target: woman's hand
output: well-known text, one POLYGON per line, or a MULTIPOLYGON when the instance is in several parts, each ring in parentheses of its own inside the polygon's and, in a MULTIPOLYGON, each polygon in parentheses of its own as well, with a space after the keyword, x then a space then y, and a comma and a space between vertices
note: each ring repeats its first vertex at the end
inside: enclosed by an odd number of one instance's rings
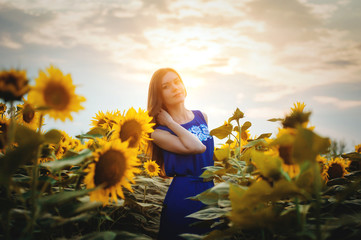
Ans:
POLYGON ((156 129, 151 135, 151 137, 155 143, 161 148, 168 151, 180 154, 197 154, 202 153, 206 150, 206 146, 199 140, 197 136, 193 134, 178 123, 174 121, 174 120, 168 112, 163 109, 161 109, 157 116, 157 120, 158 124, 162 125, 167 127, 173 131, 175 135, 174 135, 167 131, 159 129, 156 129))
POLYGON ((160 125, 169 126, 170 123, 174 122, 173 118, 172 118, 168 112, 163 109, 161 109, 157 116, 157 121, 160 125))

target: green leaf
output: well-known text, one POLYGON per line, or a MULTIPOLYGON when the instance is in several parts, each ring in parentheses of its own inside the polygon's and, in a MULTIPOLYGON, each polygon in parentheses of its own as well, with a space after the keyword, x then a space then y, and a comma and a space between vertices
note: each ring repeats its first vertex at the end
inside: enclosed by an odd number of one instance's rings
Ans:
POLYGON ((213 205, 217 204, 220 200, 226 200, 228 199, 229 189, 229 183, 225 182, 222 182, 207 190, 195 196, 189 197, 188 199, 196 200, 200 201, 204 204, 209 205, 213 205))
POLYGON ((24 145, 20 145, 14 149, 7 151, 5 155, 1 157, 0 158, 0 184, 2 183, 6 185, 9 183, 12 174, 18 169, 20 165, 27 163, 31 163, 32 161, 36 156, 36 152, 38 147, 40 143, 36 141, 32 142, 27 143, 29 144, 24 145))
POLYGON ((239 121, 239 119, 244 117, 244 113, 241 111, 240 110, 238 107, 233 114, 233 116, 228 119, 228 123, 229 123, 233 120, 239 121))
POLYGON ((233 167, 234 165, 237 169, 241 170, 245 167, 245 163, 244 161, 240 161, 232 159, 231 159, 227 161, 229 162, 228 163, 232 165, 233 167))
POLYGON ((232 129, 234 130, 232 131, 239 132, 239 128, 240 127, 236 126, 232 129))
POLYGON ((320 136, 316 134, 312 131, 308 129, 299 127, 297 133, 294 143, 293 156, 297 163, 301 163, 304 161, 308 160, 315 161, 317 155, 326 152, 330 144, 330 140, 327 138, 320 137, 320 136))
POLYGON ((92 151, 88 149, 84 149, 86 150, 81 151, 78 155, 67 158, 62 159, 60 160, 43 163, 40 165, 46 167, 52 172, 56 172, 67 167, 80 164, 81 163, 86 159, 92 156, 92 151))
POLYGON ((47 143, 58 144, 61 139, 62 135, 60 131, 53 129, 49 131, 44 134, 45 140, 47 143))
POLYGON ((273 118, 271 119, 266 120, 272 122, 282 121, 285 119, 281 118, 273 118))
POLYGON ((85 235, 79 240, 111 240, 116 239, 135 240, 151 240, 152 238, 143 234, 139 233, 133 233, 125 231, 106 231, 104 232, 96 232, 85 235))
POLYGON ((254 140, 253 140, 248 143, 247 144, 242 147, 244 148, 250 148, 256 146, 260 144, 264 144, 267 142, 262 138, 254 140))
POLYGON ((186 216, 186 217, 199 219, 200 220, 211 220, 219 218, 226 215, 231 209, 229 208, 224 208, 212 207, 208 207, 210 208, 203 209, 201 210, 186 216))
POLYGON ((271 133, 264 133, 260 135, 257 139, 268 138, 273 134, 271 133))
POLYGON ((220 139, 224 139, 225 138, 232 133, 233 128, 232 124, 225 124, 227 125, 223 125, 210 131, 210 135, 214 136, 220 139))
POLYGON ((241 130, 241 132, 244 132, 245 131, 252 126, 251 122, 247 121, 242 125, 241 130))
POLYGON ((260 172, 262 176, 273 179, 278 180, 281 174, 282 163, 282 159, 280 157, 276 156, 267 155, 262 152, 258 151, 253 151, 251 155, 253 163, 254 163, 257 168, 260 172))
POLYGON ((108 231, 104 231, 106 232, 96 232, 88 234, 82 237, 81 239, 94 240, 112 240, 116 238, 117 234, 114 232, 108 231))
POLYGON ((55 194, 54 194, 40 198, 38 202, 43 207, 47 207, 55 205, 60 205, 67 202, 79 197, 83 196, 96 189, 83 189, 85 190, 66 191, 55 194))
POLYGON ((4 198, 0 197, 0 213, 6 212, 8 211, 12 208, 16 207, 16 203, 9 199, 4 198))
POLYGON ((205 236, 196 234, 187 233, 183 233, 179 235, 181 237, 186 240, 200 240, 204 239, 205 236))
POLYGON ((219 161, 222 161, 228 158, 229 156, 230 149, 228 147, 226 148, 219 148, 214 150, 214 154, 215 158, 219 161))
POLYGON ((85 134, 77 135, 76 137, 80 139, 84 139, 82 138, 89 139, 102 138, 107 135, 107 130, 103 128, 99 127, 95 127, 93 128, 85 134))
POLYGON ((16 124, 15 137, 15 142, 16 142, 20 145, 24 145, 29 144, 33 146, 38 146, 44 142, 44 136, 43 136, 39 133, 38 133, 31 129, 22 125, 18 124, 16 124))
POLYGON ((361 154, 356 152, 350 152, 352 153, 342 154, 341 157, 343 158, 347 158, 351 160, 357 161, 361 161, 361 154))

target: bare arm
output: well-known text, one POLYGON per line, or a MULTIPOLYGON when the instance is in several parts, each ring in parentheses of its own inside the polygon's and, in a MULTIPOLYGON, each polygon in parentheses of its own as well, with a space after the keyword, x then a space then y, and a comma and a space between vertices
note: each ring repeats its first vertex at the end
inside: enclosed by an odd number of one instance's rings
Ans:
POLYGON ((159 147, 168 151, 180 154, 195 154, 202 153, 206 150, 206 146, 193 134, 174 121, 170 115, 163 109, 159 114, 157 118, 158 123, 166 126, 174 132, 176 136, 168 132, 163 130, 157 129, 151 134, 151 138, 153 139, 154 143, 158 145, 159 147))

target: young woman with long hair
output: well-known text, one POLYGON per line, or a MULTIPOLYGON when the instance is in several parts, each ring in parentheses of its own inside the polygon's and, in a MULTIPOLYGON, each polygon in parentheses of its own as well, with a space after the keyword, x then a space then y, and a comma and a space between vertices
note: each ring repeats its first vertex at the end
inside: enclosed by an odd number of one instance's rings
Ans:
POLYGON ((198 110, 188 110, 185 106, 186 90, 183 82, 180 76, 174 69, 168 68, 163 68, 156 71, 153 75, 149 84, 148 101, 148 112, 155 122, 154 132, 151 134, 152 158, 156 160, 161 167, 163 176, 173 177, 173 178, 163 203, 158 239, 165 239, 170 240, 177 239, 181 239, 178 235, 184 233, 194 233, 201 234, 206 232, 210 229, 202 229, 195 226, 189 226, 197 220, 190 218, 186 218, 186 216, 203 208, 205 205, 198 201, 194 201, 187 198, 198 194, 214 186, 213 180, 205 180, 199 177, 204 170, 204 167, 214 165, 213 159, 214 143, 212 136, 209 135, 207 115, 198 110))

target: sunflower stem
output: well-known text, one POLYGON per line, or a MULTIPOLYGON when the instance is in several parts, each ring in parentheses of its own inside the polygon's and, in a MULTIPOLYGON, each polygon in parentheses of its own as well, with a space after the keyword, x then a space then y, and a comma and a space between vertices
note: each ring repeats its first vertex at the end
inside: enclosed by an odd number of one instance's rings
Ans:
POLYGON ((13 143, 15 136, 15 119, 14 106, 13 106, 14 104, 12 100, 10 103, 10 123, 9 127, 8 142, 8 146, 11 146, 12 142, 13 143))
POLYGON ((315 177, 316 203, 316 239, 318 240, 322 240, 321 223, 320 213, 321 205, 321 179, 319 167, 317 162, 313 164, 314 173, 315 177))
MULTIPOLYGON (((7 143, 4 143, 8 146, 6 148, 10 150, 12 143, 14 142, 15 134, 16 129, 14 128, 16 127, 15 122, 15 115, 14 110, 15 112, 13 105, 14 105, 13 101, 10 101, 10 110, 9 108, 10 116, 10 121, 9 128, 7 136, 7 143)), ((10 209, 7 209, 4 217, 5 221, 1 221, 5 232, 6 239, 10 239, 10 209)), ((11 199, 10 182, 10 180, 5 186, 6 194, 6 198, 10 200, 11 199)))
POLYGON ((241 141, 241 130, 240 126, 239 119, 237 119, 238 131, 238 137, 237 141, 238 139, 239 148, 239 152, 237 158, 238 161, 240 159, 241 151, 242 144, 241 141))
MULTIPOLYGON (((38 198, 37 189, 39 174, 39 160, 41 153, 41 149, 42 145, 40 144, 37 149, 33 164, 33 170, 32 174, 33 174, 31 189, 31 203, 32 207, 31 212, 31 219, 27 227, 29 236, 32 236, 34 229, 38 213, 37 198, 38 198)), ((43 113, 42 115, 41 113, 39 122, 38 131, 36 132, 40 133, 41 131, 42 124, 43 118, 43 113)))
POLYGON ((298 196, 297 198, 296 196, 294 200, 296 209, 297 223, 297 231, 298 231, 302 232, 303 230, 303 225, 301 221, 301 217, 300 208, 298 196))
POLYGON ((146 197, 146 193, 147 185, 145 185, 144 190, 144 194, 143 203, 145 203, 146 197))

